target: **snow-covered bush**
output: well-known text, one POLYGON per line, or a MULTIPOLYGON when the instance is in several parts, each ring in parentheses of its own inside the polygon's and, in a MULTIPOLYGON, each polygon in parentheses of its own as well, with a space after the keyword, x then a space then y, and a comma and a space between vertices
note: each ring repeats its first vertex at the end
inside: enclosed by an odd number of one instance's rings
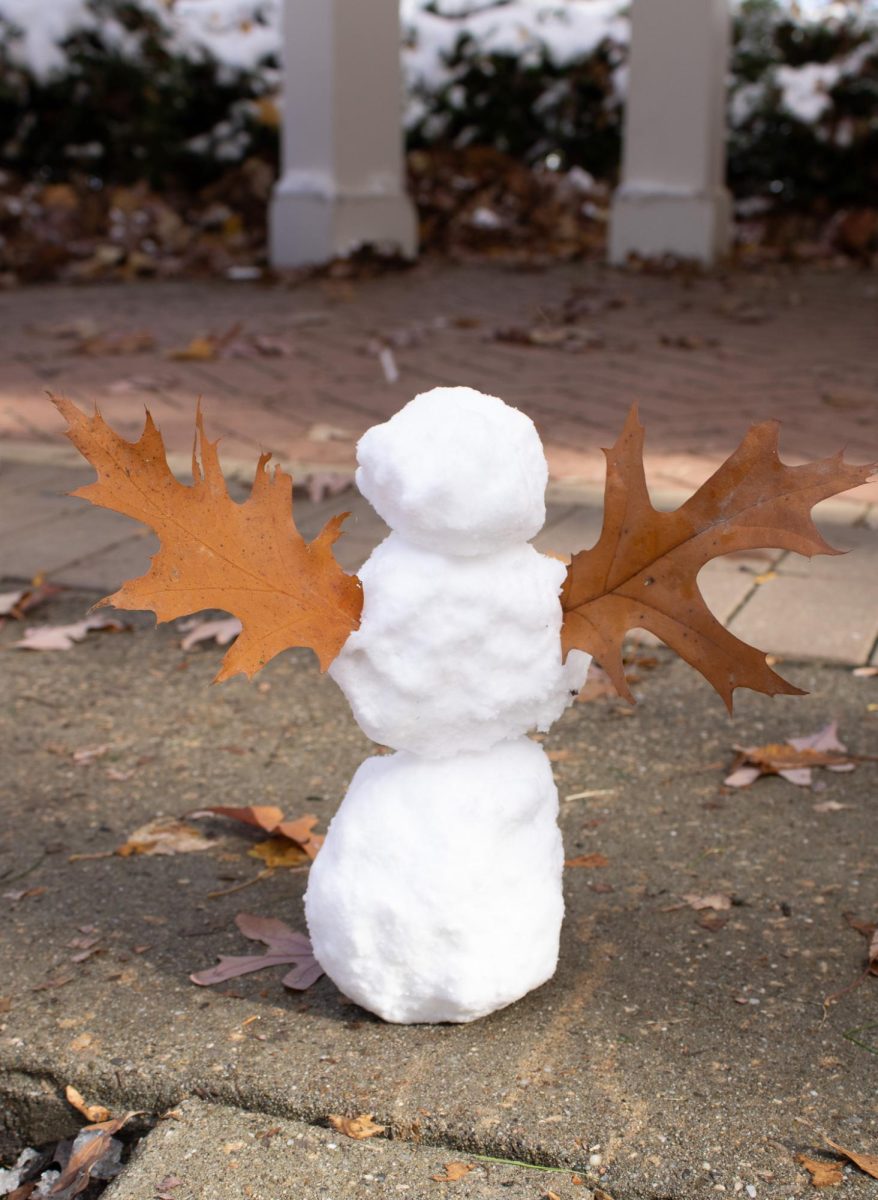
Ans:
MULTIPOLYGON (((147 184, 184 216, 192 198, 210 207, 235 171, 244 182, 218 197, 242 220, 255 247, 263 234, 266 177, 276 170, 282 0, 0 0, 0 173, 0 191, 14 195, 13 212, 0 196, 0 241, 29 210, 21 189, 72 181, 81 200, 120 185, 147 184)), ((539 232, 550 252, 587 253, 600 230, 583 245, 577 206, 570 206, 572 229, 561 229, 545 189, 567 170, 576 190, 584 178, 612 184, 619 160, 629 37, 625 0, 401 0, 402 54, 407 86, 406 125, 413 187, 430 245, 447 245, 461 224, 478 226, 478 245, 490 240, 485 219, 497 223, 501 242, 514 226, 516 245, 539 232)), ((878 172, 878 0, 735 0, 735 47, 730 75, 729 176, 742 213, 777 208, 826 215, 844 207, 874 207, 878 172)), ((606 187, 586 197, 598 226, 605 213, 606 187)), ((60 247, 76 235, 66 228, 55 237, 60 247)))
POLYGON ((217 177, 228 163, 238 163, 255 153, 275 154, 277 138, 271 96, 277 87, 279 47, 274 0, 238 0, 236 16, 234 4, 179 0, 52 0, 52 4, 21 0, 0 0, 0 161, 5 167, 46 178, 62 178, 77 170, 113 183, 145 179, 164 186, 201 184, 217 177), (186 17, 187 3, 196 13, 186 17))

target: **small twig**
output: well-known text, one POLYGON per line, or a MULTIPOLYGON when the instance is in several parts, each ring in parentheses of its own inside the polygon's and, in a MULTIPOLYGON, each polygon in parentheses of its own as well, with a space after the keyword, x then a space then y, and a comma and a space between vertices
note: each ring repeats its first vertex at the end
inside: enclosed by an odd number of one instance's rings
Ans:
POLYGON ((871 964, 868 964, 860 975, 851 983, 839 991, 824 998, 822 1003, 825 1015, 831 1005, 860 986, 871 973, 871 964))
POLYGON ((207 893, 207 898, 212 899, 221 897, 238 892, 254 884, 260 880, 271 876, 276 868, 266 867, 250 879, 225 889, 217 890, 207 893))

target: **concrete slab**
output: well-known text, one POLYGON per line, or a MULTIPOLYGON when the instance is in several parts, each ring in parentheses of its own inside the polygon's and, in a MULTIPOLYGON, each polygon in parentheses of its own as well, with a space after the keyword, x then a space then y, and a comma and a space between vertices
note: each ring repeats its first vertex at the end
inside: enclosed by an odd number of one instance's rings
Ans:
MULTIPOLYGON (((4 650, 17 631, 0 629, 4 684, 0 700, 0 962, 15 964, 0 984, 0 1089, 7 1139, 57 1136, 78 1119, 62 1104, 62 1086, 72 1082, 92 1101, 160 1113, 192 1097, 247 1109, 272 1126, 279 1119, 321 1124, 330 1113, 372 1112, 398 1141, 436 1148, 439 1163, 475 1153, 567 1168, 617 1200, 706 1200, 720 1194, 787 1200, 808 1190, 796 1154, 821 1152, 820 1130, 854 1150, 874 1151, 878 1122, 874 1082, 875 982, 861 975, 866 944, 842 914, 872 914, 874 767, 824 777, 817 795, 774 778, 729 796, 721 786, 736 744, 759 744, 809 732, 835 717, 852 752, 874 751, 874 718, 864 702, 863 681, 832 667, 789 667, 790 678, 812 694, 799 700, 741 696, 732 720, 698 675, 664 656, 636 687, 643 700, 633 715, 611 700, 574 707, 543 742, 554 759, 567 854, 602 852, 608 868, 568 870, 560 970, 550 983, 508 1009, 467 1027, 388 1027, 344 999, 325 978, 302 996, 284 992, 276 970, 200 990, 187 977, 222 954, 251 952, 232 922, 241 910, 278 916, 301 929, 305 875, 284 870, 259 879, 248 832, 214 823, 215 846, 203 853, 164 857, 106 855, 144 820, 210 803, 277 802, 291 817, 312 810, 325 826, 369 745, 354 726, 340 694, 305 653, 293 652, 270 665, 256 684, 208 688, 220 655, 214 647, 181 653, 178 632, 135 620, 136 631, 125 637, 98 635, 66 654, 26 655, 4 650), (735 898, 713 929, 681 897, 718 892, 735 898), (106 746, 87 768, 73 762, 74 749, 106 746), (81 938, 99 938, 83 958, 81 938)), ((76 619, 92 597, 71 596, 51 602, 46 619, 76 619)), ((845 1195, 870 1197, 875 1183, 850 1170, 845 1195)), ((408 1195, 441 1196, 446 1187, 418 1176, 408 1195)), ((374 855, 394 831, 375 829, 374 855)), ((533 1192, 567 1193, 540 1178, 533 1192)))
POLYGON ((455 1158, 451 1151, 378 1136, 367 1140, 355 1140, 328 1129, 237 1108, 187 1101, 177 1109, 173 1118, 162 1121, 140 1145, 124 1173, 104 1192, 104 1200, 153 1200, 167 1177, 175 1177, 174 1200, 239 1200, 242 1195, 255 1200, 313 1200, 340 1197, 362 1200, 453 1196, 465 1200, 536 1200, 550 1191, 561 1200, 593 1200, 594 1192, 583 1184, 573 1184, 574 1172, 500 1163, 464 1156, 455 1158), (472 1169, 455 1182, 444 1184, 436 1180, 447 1175, 446 1163, 462 1161, 472 1169))
MULTIPOLYGON (((807 581, 793 574, 779 574, 760 586, 731 622, 730 628, 738 637, 771 653, 790 658, 813 658, 856 665, 867 662, 878 637, 878 607, 874 578, 853 577, 843 581, 813 574, 807 581)), ((836 558, 834 564, 844 561, 836 558)))

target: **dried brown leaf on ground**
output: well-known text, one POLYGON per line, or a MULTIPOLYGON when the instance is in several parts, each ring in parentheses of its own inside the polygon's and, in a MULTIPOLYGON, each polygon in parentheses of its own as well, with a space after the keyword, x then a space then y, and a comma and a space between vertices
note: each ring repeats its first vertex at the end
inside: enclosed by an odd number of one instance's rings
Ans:
POLYGON ((851 912, 845 912, 843 915, 849 926, 854 929, 865 937, 868 945, 867 956, 867 972, 873 975, 878 975, 878 923, 861 919, 851 912))
POLYGON ((732 905, 732 898, 726 893, 714 893, 703 895, 688 893, 681 897, 689 906, 697 911, 709 909, 716 911, 722 911, 729 910, 732 905))
POLYGON ((82 620, 68 625, 56 626, 48 625, 29 628, 25 630, 23 638, 12 644, 14 648, 25 650, 40 651, 69 650, 77 643, 82 642, 90 632, 118 632, 127 628, 118 619, 102 614, 88 616, 82 620))
POLYGON ((282 837, 272 837, 253 846, 248 852, 249 856, 260 859, 269 869, 302 867, 311 862, 310 857, 301 846, 282 837))
POLYGON ((305 990, 320 978, 324 972, 314 956, 310 941, 306 936, 295 931, 278 919, 243 913, 234 918, 238 929, 247 938, 264 942, 268 950, 262 954, 243 956, 220 956, 217 965, 191 975, 189 980, 200 986, 208 986, 276 965, 292 965, 293 969, 284 976, 282 984, 293 990, 305 990))
POLYGON ((65 1087, 65 1094, 67 1101, 91 1123, 101 1123, 111 1120, 110 1110, 100 1104, 88 1104, 78 1090, 70 1084, 65 1087))
POLYGON ((567 859, 564 864, 566 868, 582 868, 595 869, 604 868, 609 866, 609 861, 607 857, 600 853, 590 853, 567 859))
POLYGON ((436 1174, 431 1176, 432 1180, 439 1182, 455 1182, 463 1178, 475 1169, 475 1164, 471 1164, 460 1161, 452 1161, 444 1164, 445 1175, 440 1175, 436 1174))
POLYGON ((878 1155, 853 1152, 843 1147, 824 1135, 824 1140, 829 1147, 856 1165, 860 1170, 878 1181, 878 1155))
POLYGON ((217 619, 193 620, 187 624, 185 635, 181 642, 181 648, 185 651, 202 642, 211 641, 222 647, 231 643, 242 632, 242 626, 240 620, 234 617, 226 617, 217 619))
POLYGON ((775 421, 753 426, 730 458, 675 512, 655 510, 648 495, 643 462, 643 430, 633 406, 617 443, 608 451, 603 530, 596 545, 573 556, 562 592, 564 655, 577 648, 593 654, 627 700, 635 700, 625 679, 622 648, 627 631, 642 627, 661 639, 703 675, 731 709, 735 688, 746 687, 771 695, 802 693, 770 669, 765 654, 726 631, 707 607, 697 585, 697 573, 709 561, 728 552, 771 547, 807 555, 836 553, 815 527, 809 511, 818 501, 866 482, 873 467, 847 465, 840 455, 794 467, 782 464, 777 451, 778 426, 775 421))
POLYGON ((85 1190, 92 1178, 111 1178, 122 1170, 118 1157, 123 1146, 114 1136, 136 1113, 128 1113, 121 1117, 85 1126, 80 1130, 74 1142, 71 1155, 60 1175, 45 1195, 53 1200, 72 1200, 85 1190))
POLYGON ((77 354, 88 356, 124 356, 135 355, 155 351, 157 344, 156 338, 151 332, 144 330, 122 333, 97 333, 80 341, 74 349, 77 354))
POLYGON ((353 1118, 330 1114, 327 1118, 332 1128, 350 1138, 357 1140, 365 1140, 385 1132, 385 1127, 374 1122, 372 1114, 362 1114, 353 1118))
POLYGON ((169 351, 167 357, 172 360, 181 361, 212 361, 220 357, 235 340, 241 331, 241 323, 236 323, 222 333, 211 333, 194 337, 186 346, 169 351))
POLYGON ((142 522, 155 531, 162 544, 147 573, 100 602, 125 609, 151 609, 161 622, 215 608, 240 618, 244 630, 227 652, 216 681, 241 673, 251 677, 282 650, 302 645, 313 649, 325 671, 359 622, 363 592, 358 579, 343 572, 331 549, 340 533, 344 515, 331 519, 313 542, 306 543, 294 525, 292 510, 292 478, 279 468, 267 471, 268 454, 260 457, 251 494, 241 505, 230 499, 219 463, 216 444, 205 437, 200 410, 196 417, 197 435, 192 486, 179 483, 168 467, 163 440, 148 412, 143 436, 133 445, 116 434, 97 411, 89 417, 67 399, 52 397, 68 424, 67 436, 97 471, 98 479, 73 494, 142 522))
POLYGON ((833 720, 813 734, 788 740, 783 743, 772 743, 760 746, 734 746, 738 754, 731 772, 724 781, 726 786, 741 788, 748 786, 764 775, 777 775, 798 786, 810 787, 813 781, 812 768, 823 767, 835 772, 852 771, 858 762, 868 760, 867 756, 849 755, 846 746, 838 739, 838 724, 833 720))
POLYGON ((7 593, 0 594, 0 629, 4 625, 7 619, 22 620, 31 611, 54 596, 61 592, 61 588, 46 582, 42 575, 37 575, 28 587, 7 593))
POLYGON ((215 842, 205 837, 198 829, 175 818, 157 817, 132 832, 124 844, 114 852, 123 857, 138 855, 172 855, 202 851, 215 846, 215 842))
MULTIPOLYGON (((263 852, 255 855, 268 861, 269 853, 282 853, 285 845, 298 847, 308 859, 314 859, 323 843, 325 837, 313 831, 319 819, 312 814, 306 814, 296 819, 288 820, 284 818, 282 810, 275 806, 210 806, 187 813, 191 820, 210 815, 226 817, 262 830, 271 836, 268 842, 259 843, 251 853, 263 848, 263 852)), ((267 865, 294 865, 291 861, 267 865)))
POLYGON ((842 1182, 842 1167, 840 1163, 815 1158, 803 1153, 796 1155, 796 1160, 809 1172, 811 1184, 816 1188, 836 1186, 842 1182))

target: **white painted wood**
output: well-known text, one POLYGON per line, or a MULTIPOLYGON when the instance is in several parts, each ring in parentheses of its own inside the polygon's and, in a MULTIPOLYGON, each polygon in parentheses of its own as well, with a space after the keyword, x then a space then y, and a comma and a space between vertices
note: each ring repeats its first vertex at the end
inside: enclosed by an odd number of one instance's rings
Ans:
POLYGON ((731 22, 729 0, 632 0, 632 37, 625 126, 622 182, 613 200, 610 243, 610 260, 621 264, 632 253, 649 257, 672 254, 710 264, 727 250, 731 224, 731 201, 724 184, 725 162, 726 92, 731 22))
POLYGON ((404 188, 400 44, 398 0, 285 0, 284 21, 285 84, 283 107, 282 175, 273 193, 270 216, 270 258, 275 267, 289 267, 323 262, 368 244, 394 249, 411 258, 417 249, 416 216, 404 188))

